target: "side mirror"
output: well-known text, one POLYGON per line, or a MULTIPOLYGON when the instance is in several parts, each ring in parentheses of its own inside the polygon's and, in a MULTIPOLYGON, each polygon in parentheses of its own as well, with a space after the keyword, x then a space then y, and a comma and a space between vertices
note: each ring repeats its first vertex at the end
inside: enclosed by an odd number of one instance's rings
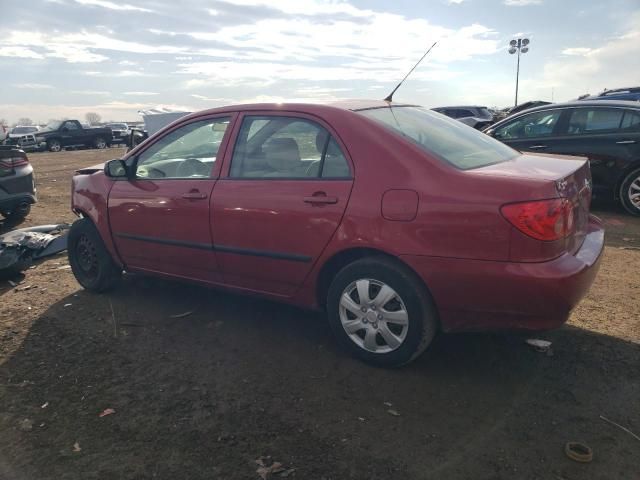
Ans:
POLYGON ((118 159, 114 159, 116 160, 111 160, 105 163, 104 172, 107 177, 114 178, 128 178, 129 174, 129 170, 124 160, 118 159))
POLYGON ((495 137, 495 129, 492 129, 490 128, 486 130, 485 129, 484 133, 492 137, 495 137))

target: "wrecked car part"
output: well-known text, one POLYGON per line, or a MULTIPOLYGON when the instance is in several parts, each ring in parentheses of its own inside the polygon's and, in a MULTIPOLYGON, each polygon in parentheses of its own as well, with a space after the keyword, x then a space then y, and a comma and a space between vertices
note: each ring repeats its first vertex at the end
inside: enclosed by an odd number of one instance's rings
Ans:
POLYGON ((0 275, 14 275, 30 267, 33 261, 65 251, 67 247, 67 236, 68 224, 53 224, 19 229, 0 235, 0 275))

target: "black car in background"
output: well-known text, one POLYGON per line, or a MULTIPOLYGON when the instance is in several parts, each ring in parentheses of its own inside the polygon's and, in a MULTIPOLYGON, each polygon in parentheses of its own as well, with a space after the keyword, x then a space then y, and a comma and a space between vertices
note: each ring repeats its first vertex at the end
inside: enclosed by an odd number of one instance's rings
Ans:
POLYGON ((446 106, 444 107, 437 107, 431 109, 457 120, 467 125, 480 130, 494 122, 494 114, 485 106, 446 106))
POLYGON ((36 202, 36 190, 33 169, 29 162, 28 158, 24 151, 14 146, 0 146, 0 214, 9 220, 14 221, 19 221, 28 215, 32 204, 36 202))
POLYGON ((626 210, 635 215, 640 215, 640 104, 635 102, 596 100, 598 101, 582 101, 547 105, 527 110, 507 118, 483 130, 489 135, 521 151, 583 156, 589 158, 592 174, 594 196, 606 195, 619 200, 626 210))

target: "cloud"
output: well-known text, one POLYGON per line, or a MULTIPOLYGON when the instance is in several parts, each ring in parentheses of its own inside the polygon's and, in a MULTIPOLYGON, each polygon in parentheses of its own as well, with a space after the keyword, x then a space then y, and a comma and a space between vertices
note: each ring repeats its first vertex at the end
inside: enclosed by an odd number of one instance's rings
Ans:
POLYGON ((593 51, 593 49, 592 48, 582 47, 577 47, 573 48, 568 48, 564 49, 561 53, 564 55, 575 56, 580 56, 585 55, 593 51))
POLYGON ((128 92, 123 92, 123 95, 134 96, 151 96, 158 95, 160 94, 156 92, 138 91, 126 91, 128 92))
POLYGON ((524 6, 535 5, 539 5, 543 3, 543 0, 504 0, 504 4, 508 6, 524 6))
POLYGON ((111 10, 122 11, 131 11, 148 12, 152 12, 152 10, 123 3, 117 3, 105 0, 74 0, 76 3, 87 6, 94 6, 103 8, 111 10))
POLYGON ((90 90, 74 90, 70 91, 75 95, 88 95, 93 96, 110 95, 110 92, 106 91, 90 90))
POLYGON ((466 0, 447 0, 447 3, 450 5, 454 4, 457 5, 461 4, 466 0))
POLYGON ((14 57, 26 59, 42 59, 45 57, 43 55, 36 52, 29 48, 20 46, 5 46, 0 48, 0 57, 14 57))
POLYGON ((20 83, 16 84, 13 84, 13 88, 28 89, 43 90, 47 89, 51 89, 55 88, 52 85, 35 83, 20 83))

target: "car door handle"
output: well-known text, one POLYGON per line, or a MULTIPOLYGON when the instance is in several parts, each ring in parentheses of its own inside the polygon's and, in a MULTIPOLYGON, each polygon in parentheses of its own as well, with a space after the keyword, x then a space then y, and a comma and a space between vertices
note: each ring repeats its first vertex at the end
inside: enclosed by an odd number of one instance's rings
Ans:
POLYGON ((319 194, 307 197, 304 197, 304 202, 311 204, 335 204, 339 202, 337 197, 326 196, 326 194, 319 194))
POLYGON ((196 190, 197 191, 192 191, 182 194, 182 198, 191 200, 195 200, 206 199, 207 195, 196 190))
POLYGON ((543 149, 548 148, 547 145, 533 145, 535 146, 531 146, 528 148, 532 150, 543 149))
POLYGON ((633 144, 638 143, 634 140, 625 140, 621 141, 617 141, 616 144, 633 144))

